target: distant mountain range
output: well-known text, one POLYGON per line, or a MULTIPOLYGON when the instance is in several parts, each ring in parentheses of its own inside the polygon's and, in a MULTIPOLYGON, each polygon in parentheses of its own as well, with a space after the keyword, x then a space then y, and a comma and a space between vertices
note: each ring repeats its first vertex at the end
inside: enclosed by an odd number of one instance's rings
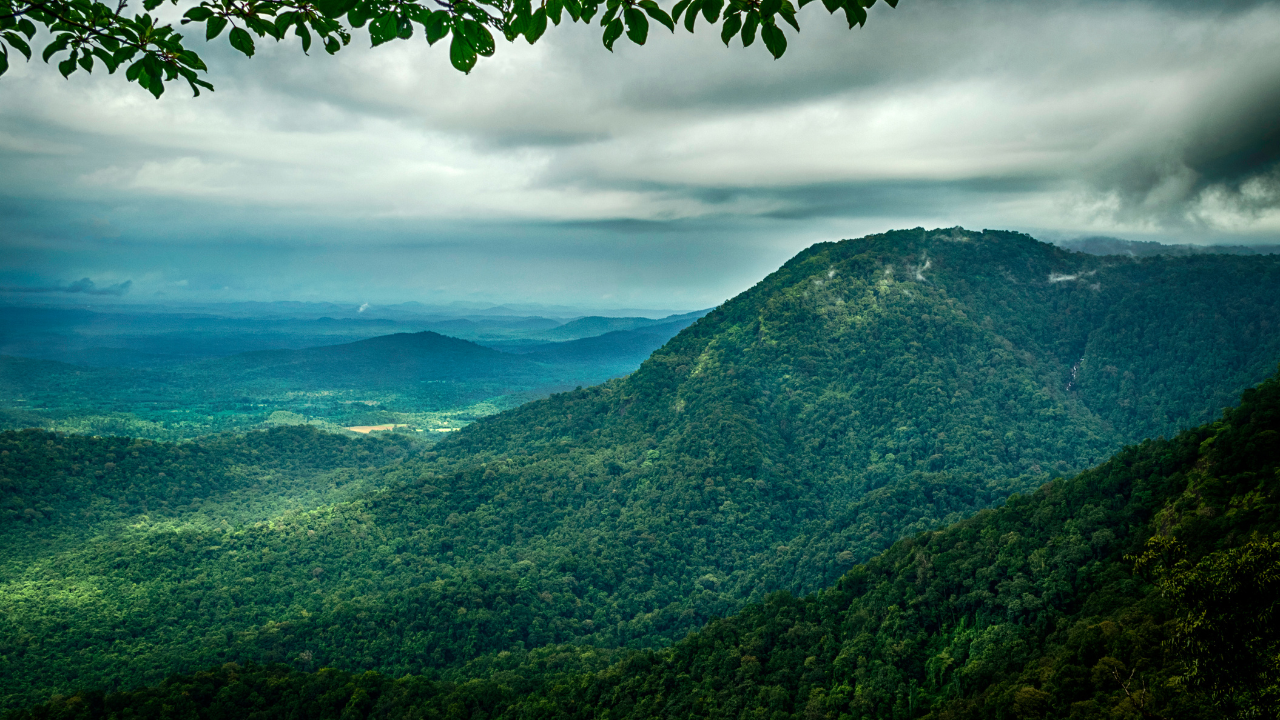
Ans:
POLYGON ((1280 245, 1204 245, 1184 244, 1172 245, 1149 241, 1135 241, 1106 236, 1093 236, 1075 239, 1059 241, 1054 244, 1067 249, 1094 255, 1120 255, 1136 257, 1150 257, 1158 255, 1182 256, 1210 254, 1251 255, 1280 254, 1280 245))
MULTIPOLYGON (((528 337, 563 325, 539 318, 520 318, 502 326, 523 338, 502 346, 507 352, 429 330, 391 334, 309 348, 256 350, 203 360, 200 355, 242 346, 317 337, 316 327, 333 328, 330 340, 351 331, 363 333, 395 326, 389 321, 360 321, 326 318, 299 323, 193 318, 181 328, 149 318, 114 318, 91 313, 38 310, 4 315, 8 325, 49 318, 46 353, 82 364, 0 355, 0 427, 45 426, 97 433, 120 432, 169 439, 249 426, 268 416, 327 422, 340 425, 423 424, 422 412, 456 412, 477 403, 514 404, 555 391, 596 384, 634 371, 646 357, 704 312, 664 322, 638 318, 608 319, 607 326, 630 328, 565 342, 539 342, 528 337), (151 332, 125 338, 130 348, 89 347, 71 351, 61 329, 88 341, 121 340, 108 332, 114 323, 141 324, 151 332), (221 342, 234 327, 249 336, 221 342), (171 352, 164 356, 143 349, 171 352)), ((463 318, 441 323, 454 330, 494 327, 463 318)), ((603 324, 589 317, 563 335, 574 337, 603 324)), ((29 331, 16 342, 30 351, 46 339, 29 331)), ((470 414, 451 419, 452 428, 470 421, 470 414)))
POLYGON ((253 315, 241 315, 242 304, 212 307, 219 314, 132 309, 126 306, 109 312, 72 308, 17 306, 0 308, 0 354, 54 360, 82 365, 158 368, 259 350, 297 350, 399 333, 433 332, 485 344, 504 350, 528 351, 531 346, 701 317, 706 311, 653 319, 644 317, 581 317, 568 321, 546 317, 490 314, 441 316, 403 313, 389 317, 351 312, 345 317, 317 313, 338 309, 328 304, 286 304, 276 312, 261 311, 253 315), (284 313, 295 305, 303 305, 314 312, 304 315, 284 313))

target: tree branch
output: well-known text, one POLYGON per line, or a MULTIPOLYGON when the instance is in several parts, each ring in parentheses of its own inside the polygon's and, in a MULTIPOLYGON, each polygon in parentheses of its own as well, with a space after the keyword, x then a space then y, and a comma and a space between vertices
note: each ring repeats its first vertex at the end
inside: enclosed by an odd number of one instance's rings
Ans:
POLYGON ((1166 720, 1164 718, 1147 710, 1145 706, 1149 693, 1146 688, 1146 684, 1144 679, 1142 689, 1138 692, 1139 697, 1135 697, 1129 690, 1129 686, 1137 669, 1131 670, 1128 680, 1122 681, 1115 667, 1111 667, 1111 672, 1113 677, 1119 685, 1131 703, 1143 717, 1149 720, 1166 720))

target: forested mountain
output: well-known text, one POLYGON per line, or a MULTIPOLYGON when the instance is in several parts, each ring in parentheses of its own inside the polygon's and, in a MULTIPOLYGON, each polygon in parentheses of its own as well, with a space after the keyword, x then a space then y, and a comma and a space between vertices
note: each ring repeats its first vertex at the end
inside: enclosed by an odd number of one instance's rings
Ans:
POLYGON ((571 365, 585 365, 610 364, 619 366, 635 364, 631 367, 636 367, 683 329, 695 322, 697 318, 689 318, 665 323, 656 323, 636 329, 608 331, 600 335, 568 341, 530 346, 522 351, 531 359, 540 362, 571 365))
POLYGON ((679 324, 681 329, 705 315, 707 311, 698 311, 681 315, 674 315, 658 319, 639 317, 612 317, 590 316, 575 319, 557 327, 543 332, 542 337, 551 340, 574 340, 602 335, 606 333, 651 328, 658 325, 679 324))
POLYGON ((1056 244, 1067 249, 1097 255, 1117 255, 1139 257, 1149 257, 1159 255, 1180 256, 1210 254, 1249 255, 1262 254, 1280 254, 1280 245, 1204 245, 1182 244, 1172 245, 1149 241, 1136 241, 1104 236, 1091 236, 1069 240, 1057 241, 1056 244))
MULTIPOLYGON (((230 303, 174 307, 138 304, 85 307, 49 305, 6 305, 0 298, 0 355, 49 360, 95 367, 159 368, 261 350, 298 350, 402 333, 434 332, 505 349, 593 336, 612 331, 633 329, 699 318, 705 311, 658 318, 636 317, 541 317, 504 308, 476 309, 437 307, 408 303, 398 306, 364 307, 327 303, 230 303)), ((571 308, 547 308, 565 313, 571 308)))
POLYGON ((206 362, 192 369, 192 374, 199 373, 207 382, 249 384, 258 382, 287 383, 301 390, 312 388, 390 387, 399 388, 422 382, 481 379, 525 385, 539 374, 539 368, 528 359, 501 352, 467 341, 429 331, 381 336, 349 343, 296 350, 270 350, 245 353, 206 362))
POLYGON ((1280 378, 1249 391, 1219 422, 1126 448, 1095 469, 1055 481, 942 530, 920 533, 844 574, 834 586, 802 598, 779 592, 729 618, 718 619, 666 650, 631 653, 603 670, 575 672, 575 666, 599 664, 588 649, 516 654, 464 683, 326 669, 308 674, 290 668, 228 665, 123 693, 83 692, 10 715, 11 720, 115 718, 372 718, 523 719, 767 718, 771 720, 926 719, 1272 718, 1280 707, 1280 511, 1280 378))
POLYGON ((940 527, 1059 476, 1093 465, 1124 444, 1203 422, 1271 371, 1280 355, 1280 258, 1209 256, 1134 260, 1072 253, 1012 232, 906 231, 811 247, 751 289, 687 328, 626 378, 532 403, 478 422, 431 451, 367 473, 380 490, 354 501, 209 535, 181 523, 60 546, 6 574, 0 595, 3 689, 10 705, 80 686, 136 682, 228 661, 281 661, 443 677, 558 644, 657 648, 777 590, 813 593, 905 536, 940 527), (14 589, 37 584, 50 601, 40 609, 9 599, 14 589), (87 577, 110 578, 110 592, 84 594, 87 577))

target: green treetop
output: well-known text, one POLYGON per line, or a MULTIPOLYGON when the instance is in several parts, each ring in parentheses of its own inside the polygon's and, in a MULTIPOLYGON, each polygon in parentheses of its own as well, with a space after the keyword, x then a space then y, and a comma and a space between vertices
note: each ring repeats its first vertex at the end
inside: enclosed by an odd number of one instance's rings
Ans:
MULTIPOLYGON (((293 34, 306 54, 316 40, 332 55, 351 42, 352 29, 367 27, 374 47, 396 40, 409 40, 418 32, 432 45, 448 38, 450 59, 456 69, 468 74, 480 56, 490 57, 496 50, 495 34, 512 43, 522 36, 531 44, 539 40, 551 25, 567 21, 590 23, 598 17, 604 46, 610 50, 623 35, 640 46, 647 40, 651 19, 674 33, 677 22, 692 33, 700 15, 706 24, 721 24, 721 38, 727 45, 737 36, 746 48, 758 38, 776 60, 787 50, 783 23, 799 31, 796 11, 814 0, 679 0, 668 10, 651 0, 490 0, 168 0, 182 11, 181 24, 203 24, 208 41, 225 34, 231 46, 250 57, 255 53, 255 36, 280 41, 293 34)), ((185 80, 198 96, 200 89, 214 89, 198 75, 208 68, 173 25, 149 14, 164 5, 166 0, 142 0, 143 14, 131 14, 128 0, 110 4, 94 0, 0 0, 0 76, 9 68, 11 48, 31 60, 32 43, 41 27, 51 36, 40 55, 46 63, 58 58, 57 67, 63 76, 101 64, 112 74, 123 65, 127 81, 136 82, 158 98, 168 82, 185 80)), ((831 14, 842 10, 850 28, 864 24, 874 0, 821 0, 831 14)), ((885 0, 894 7, 898 0, 885 0)))

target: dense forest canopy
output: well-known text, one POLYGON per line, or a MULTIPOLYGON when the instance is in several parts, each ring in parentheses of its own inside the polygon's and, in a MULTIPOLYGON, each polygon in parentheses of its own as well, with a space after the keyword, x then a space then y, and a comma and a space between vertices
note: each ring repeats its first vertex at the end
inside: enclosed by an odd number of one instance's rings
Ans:
POLYGON ((772 720, 1047 718, 1270 718, 1280 709, 1280 631, 1273 619, 1280 603, 1280 378, 1271 378, 1215 423, 1126 448, 1098 467, 1051 483, 939 531, 919 533, 844 574, 833 586, 799 599, 781 591, 711 624, 665 650, 629 653, 604 669, 574 670, 600 662, 590 650, 569 648, 518 654, 519 660, 463 682, 325 669, 307 674, 288 666, 227 665, 124 693, 83 692, 9 715, 12 720, 67 718, 512 718, 765 718, 772 720), (1215 580, 1215 592, 1185 590, 1215 580), (1196 637, 1215 623, 1223 636, 1196 637))
MULTIPOLYGON (((0 692, 9 708, 81 687, 127 687, 230 661, 337 667, 448 681, 559 654, 561 667, 594 666, 619 648, 656 649, 780 590, 802 596, 826 588, 903 537, 936 529, 1096 463, 1125 444, 1203 423, 1272 371, 1279 353, 1280 258, 1211 256, 1135 259, 1078 255, 1011 232, 916 229, 815 246, 679 334, 627 378, 551 397, 486 419, 437 446, 352 470, 369 489, 353 500, 216 527, 175 520, 82 532, 74 516, 25 504, 26 490, 7 506, 21 518, 0 535, 8 560, 0 594, 0 692)), ((1087 557, 1104 558, 1133 531, 1111 527, 1131 506, 1116 497, 1087 522, 1087 557)), ((28 453, 63 436, 30 436, 28 453)), ((272 436, 323 445, 320 435, 272 436)))

